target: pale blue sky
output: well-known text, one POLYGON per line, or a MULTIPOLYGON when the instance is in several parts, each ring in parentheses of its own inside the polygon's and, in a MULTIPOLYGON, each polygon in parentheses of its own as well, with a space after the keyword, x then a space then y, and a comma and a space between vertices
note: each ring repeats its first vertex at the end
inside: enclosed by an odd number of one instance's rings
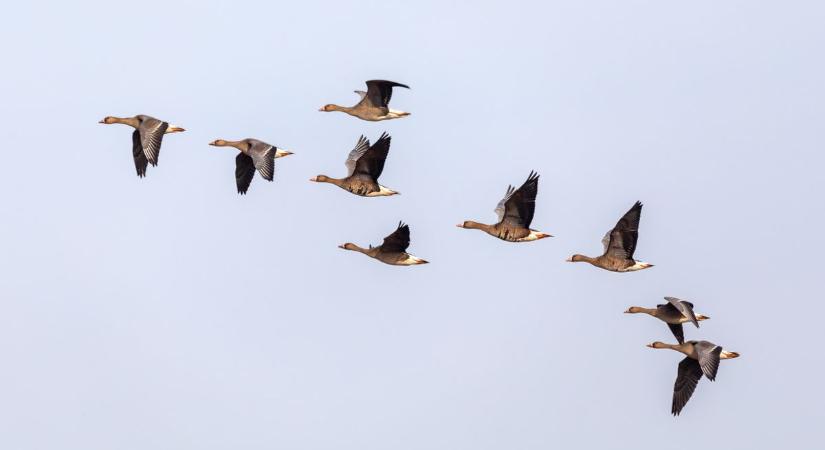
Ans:
POLYGON ((651 1, 489 2, 52 2, 7 4, 1 29, 0 114, 3 143, 0 221, 0 447, 12 450, 212 449, 477 450, 572 448, 811 448, 822 439, 822 351, 813 347, 822 337, 822 222, 825 6, 815 1, 651 1), (679 354, 645 348, 650 341, 673 339, 665 325, 651 318, 621 314, 629 305, 655 306, 667 294, 692 300, 711 320, 685 332, 743 354, 722 364, 715 384, 703 379, 680 418, 668 414, 679 354), (508 184, 522 183, 532 168, 542 174, 533 226, 557 237, 518 246, 453 226, 464 219, 487 221, 508 184), (318 174, 342 175, 346 156, 361 133, 374 140, 386 129, 394 139, 381 182, 404 195, 367 200, 307 179, 318 174), (633 274, 617 274, 563 261, 572 253, 598 254, 601 237, 638 198, 645 203, 637 255, 657 267, 633 274), (234 192, 234 151, 207 146, 212 139, 255 137, 296 152, 277 162, 275 183, 255 179, 246 198, 234 192), (104 115, 150 114, 188 129, 165 138, 159 164, 143 180, 134 176, 129 128, 97 124, 104 115), (365 79, 391 79, 413 87, 395 92, 392 107, 413 113, 409 118, 377 124, 316 110, 325 103, 354 104, 365 79), (433 263, 421 267, 394 268, 335 247, 346 241, 378 244, 400 219, 412 225, 411 252, 433 263))

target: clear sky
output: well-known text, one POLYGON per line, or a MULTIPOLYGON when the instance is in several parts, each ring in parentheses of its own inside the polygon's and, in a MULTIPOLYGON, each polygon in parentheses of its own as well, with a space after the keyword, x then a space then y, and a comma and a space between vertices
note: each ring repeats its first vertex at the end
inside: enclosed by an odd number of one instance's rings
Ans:
POLYGON ((12 450, 212 449, 473 450, 573 448, 679 449, 814 448, 823 437, 822 341, 823 156, 825 6, 815 1, 743 1, 383 2, 11 2, 3 7, 0 121, 2 133, 0 232, 0 447, 12 450), (653 340, 673 341, 666 326, 652 318, 622 314, 628 306, 655 306, 666 294, 691 300, 712 319, 686 331, 687 339, 707 339, 743 355, 722 363, 715 384, 703 379, 680 417, 669 415, 679 353, 645 348, 653 340), (521 184, 532 169, 542 174, 533 227, 557 236, 529 244, 509 244, 453 225, 464 220, 495 221, 493 210, 509 184, 521 184), (386 129, 394 139, 381 181, 402 196, 366 199, 307 180, 314 175, 345 175, 344 160, 361 133, 374 140, 386 129), (573 253, 599 254, 602 236, 637 199, 645 202, 636 256, 657 266, 639 273, 617 274, 563 261, 573 253), (276 162, 275 183, 255 179, 245 198, 235 193, 233 149, 209 147, 208 141, 254 137, 296 152, 276 162), (145 113, 188 129, 164 139, 159 164, 142 180, 134 174, 129 127, 97 124, 105 116, 145 113), (354 104, 364 81, 376 77, 410 84, 411 90, 396 89, 391 106, 413 114, 401 120, 373 123, 316 109, 327 103, 354 104), (411 252, 432 262, 420 267, 392 267, 336 247, 345 242, 379 244, 401 219, 412 225, 411 252))

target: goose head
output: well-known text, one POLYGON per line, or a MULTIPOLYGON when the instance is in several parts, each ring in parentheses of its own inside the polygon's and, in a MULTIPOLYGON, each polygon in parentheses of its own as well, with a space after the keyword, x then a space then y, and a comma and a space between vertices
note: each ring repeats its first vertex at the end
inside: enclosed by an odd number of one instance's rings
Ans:
POLYGON ((655 341, 655 342, 645 345, 650 348, 659 349, 670 348, 670 346, 664 343, 659 341, 655 341))
POLYGON ((104 124, 112 124, 117 123, 117 119, 114 117, 110 116, 106 116, 101 120, 97 123, 104 124))
POLYGON ((640 307, 635 306, 631 306, 625 311, 623 313, 632 314, 644 312, 644 309, 640 307))
POLYGON ((341 107, 337 105, 333 104, 328 104, 323 106, 323 107, 318 110, 321 112, 328 112, 337 111, 341 109, 341 107))
POLYGON ((568 262, 578 262, 587 261, 591 260, 587 256, 579 254, 575 254, 566 260, 568 262))
POLYGON ((329 181, 329 177, 325 175, 319 175, 315 177, 309 179, 309 181, 318 182, 327 182, 329 181))
POLYGON ((210 146, 216 146, 220 147, 227 146, 229 145, 227 141, 222 139, 218 139, 209 143, 210 146))
POLYGON ((337 246, 342 249, 349 250, 355 250, 359 249, 359 247, 352 243, 347 243, 337 246))
POLYGON ((468 220, 456 225, 457 227, 467 229, 484 229, 482 228, 486 225, 472 221, 468 220))
POLYGON ((277 148, 276 151, 275 157, 278 158, 288 156, 294 154, 292 151, 280 149, 281 148, 277 148))

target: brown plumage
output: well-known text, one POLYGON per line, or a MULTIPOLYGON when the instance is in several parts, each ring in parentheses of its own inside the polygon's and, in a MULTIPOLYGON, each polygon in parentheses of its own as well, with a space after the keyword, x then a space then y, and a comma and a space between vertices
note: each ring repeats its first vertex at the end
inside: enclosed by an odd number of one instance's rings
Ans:
POLYGON ((137 175, 141 178, 145 176, 149 164, 156 166, 158 162, 160 149, 163 137, 166 134, 186 131, 182 127, 170 126, 167 122, 145 115, 135 115, 137 116, 124 118, 108 116, 98 122, 104 124, 122 124, 130 126, 135 129, 132 135, 132 150, 133 158, 137 175))
POLYGON ((531 171, 526 181, 517 190, 513 186, 509 186, 504 197, 499 203, 495 211, 499 220, 496 224, 485 224, 472 221, 466 221, 456 226, 462 228, 482 230, 492 236, 508 242, 527 242, 553 236, 530 228, 535 209, 535 200, 537 195, 539 175, 531 171))
POLYGON ((360 137, 355 147, 350 153, 346 163, 348 170, 347 177, 339 179, 329 177, 325 175, 319 175, 310 179, 309 181, 330 183, 356 195, 370 197, 395 195, 399 193, 379 184, 378 180, 383 170, 390 146, 391 138, 387 133, 383 133, 373 146, 364 136, 360 137))
POLYGON ((406 251, 410 243, 410 230, 408 225, 399 222, 397 229, 392 233, 384 238, 382 245, 376 247, 362 248, 352 243, 346 243, 338 247, 340 248, 352 251, 356 251, 378 260, 386 264, 406 266, 412 265, 425 264, 429 262, 411 255, 406 251))
POLYGON ((294 154, 290 151, 284 150, 262 141, 255 139, 248 138, 238 141, 230 141, 219 139, 212 142, 208 145, 219 147, 233 147, 241 151, 236 157, 236 168, 235 173, 236 185, 238 193, 242 195, 246 194, 257 169, 262 178, 268 181, 273 181, 274 177, 274 159, 294 154))
POLYGON ((698 329, 699 325, 698 322, 709 319, 709 317, 699 314, 694 314, 693 303, 673 297, 664 297, 669 303, 656 305, 656 308, 648 308, 633 306, 627 309, 624 313, 635 314, 641 313, 647 314, 660 320, 666 323, 677 340, 680 344, 684 343, 684 333, 682 324, 688 322, 694 324, 698 329))
POLYGON ((657 341, 647 345, 648 347, 658 349, 671 349, 687 355, 684 359, 679 363, 672 401, 672 415, 679 415, 686 404, 691 397, 702 375, 706 376, 709 380, 714 381, 719 367, 720 360, 738 358, 739 354, 735 352, 724 351, 722 347, 707 341, 697 341, 693 340, 680 344, 667 344, 657 341))
POLYGON ((603 269, 616 272, 629 272, 648 268, 654 265, 633 259, 638 237, 638 232, 642 203, 637 201, 634 205, 617 223, 615 227, 606 234, 602 241, 605 253, 595 258, 577 254, 568 259, 569 262, 586 262, 603 269))
POLYGON ((354 91, 361 96, 361 101, 353 107, 346 107, 333 104, 328 104, 318 110, 324 112, 340 111, 367 121, 377 121, 394 119, 404 117, 410 115, 410 113, 390 109, 388 105, 392 97, 393 87, 401 87, 409 89, 409 86, 391 81, 383 80, 370 80, 366 82, 368 88, 367 92, 359 91, 354 91))

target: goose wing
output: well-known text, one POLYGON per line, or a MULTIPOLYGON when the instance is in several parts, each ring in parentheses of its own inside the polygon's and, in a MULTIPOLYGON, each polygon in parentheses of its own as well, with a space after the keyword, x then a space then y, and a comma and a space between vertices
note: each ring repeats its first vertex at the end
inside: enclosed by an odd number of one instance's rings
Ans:
POLYGON ((693 344, 698 356, 698 362, 704 374, 709 380, 714 381, 718 370, 722 348, 722 347, 707 341, 700 341, 693 344))
POLYGON ((381 135, 377 141, 373 144, 357 159, 355 167, 355 173, 369 175, 372 179, 377 181, 383 170, 390 146, 391 138, 386 132, 381 135))
POLYGON ((526 181, 518 189, 512 190, 512 187, 508 188, 508 194, 503 201, 504 211, 503 220, 511 225, 529 228, 533 218, 535 209, 535 201, 537 194, 539 174, 531 171, 526 181))
POLYGON ((383 80, 369 80, 366 83, 368 89, 366 95, 362 101, 368 101, 373 105, 377 107, 387 107, 391 99, 393 87, 401 87, 409 89, 409 86, 391 81, 383 80))
POLYGON ((683 344, 684 342, 684 335, 683 328, 682 324, 671 324, 669 323, 667 324, 670 329, 672 333, 676 338, 679 344, 683 344))
POLYGON ((351 150, 345 163, 348 170, 347 177, 352 176, 355 172, 358 165, 358 162, 362 157, 370 148, 370 142, 366 137, 362 135, 357 142, 355 147, 351 150))
POLYGON ((614 228, 609 233, 609 237, 605 254, 618 259, 633 259, 634 254, 638 237, 638 228, 640 220, 640 215, 642 207, 642 203, 637 201, 631 209, 619 220, 614 228))
POLYGON ((497 205, 495 212, 497 214, 499 222, 503 221, 505 216, 505 212, 506 208, 505 205, 512 195, 515 189, 511 184, 507 189, 504 196, 497 205))
POLYGON ((248 152, 250 157, 251 157, 255 167, 263 178, 269 181, 272 181, 274 177, 274 163, 277 147, 267 143, 253 139, 248 139, 250 146, 248 152))
POLYGON ((679 415, 681 411, 691 397, 703 373, 698 361, 689 357, 685 357, 678 365, 677 377, 674 386, 674 390, 672 402, 672 415, 679 415))
POLYGON ((688 319, 698 328, 699 326, 697 319, 693 310, 693 304, 689 302, 681 300, 677 298, 673 297, 663 297, 669 302, 668 306, 673 308, 679 313, 688 319))
POLYGON ((137 129, 132 133, 133 147, 133 157, 137 174, 141 178, 145 176, 148 164, 148 159, 147 161, 141 142, 140 133, 137 129))
POLYGON ((410 240, 410 231, 409 226, 400 221, 397 229, 391 234, 385 237, 381 247, 383 252, 405 252, 409 246, 410 240))
POLYGON ((253 159, 249 155, 242 153, 238 153, 236 160, 236 167, 235 174, 237 189, 239 194, 246 194, 247 191, 254 176, 255 170, 253 159))
POLYGON ((158 162, 159 153, 163 137, 169 126, 169 123, 147 116, 138 116, 140 121, 137 130, 139 131, 142 148, 146 158, 152 166, 156 166, 158 162))

